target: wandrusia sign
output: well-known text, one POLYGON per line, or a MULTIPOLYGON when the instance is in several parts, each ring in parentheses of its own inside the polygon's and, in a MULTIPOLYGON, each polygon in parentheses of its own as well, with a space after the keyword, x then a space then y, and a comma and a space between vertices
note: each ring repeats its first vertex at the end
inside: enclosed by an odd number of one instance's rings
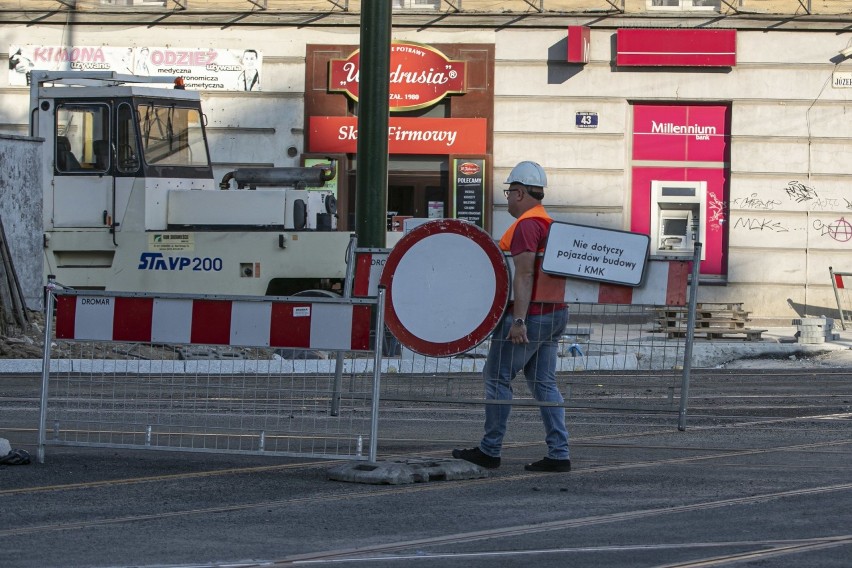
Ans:
MULTIPOLYGON (((451 60, 438 50, 426 45, 409 42, 394 42, 391 46, 390 58, 389 93, 389 108, 390 112, 422 109, 433 105, 449 94, 457 94, 466 92, 466 62, 451 60)), ((356 50, 346 60, 330 60, 329 65, 329 92, 342 92, 357 101, 359 97, 360 50, 356 50)))
POLYGON ((650 239, 648 235, 559 222, 553 222, 550 227, 542 261, 542 270, 547 273, 570 277, 622 284, 629 286, 639 286, 642 282, 649 251, 650 239))

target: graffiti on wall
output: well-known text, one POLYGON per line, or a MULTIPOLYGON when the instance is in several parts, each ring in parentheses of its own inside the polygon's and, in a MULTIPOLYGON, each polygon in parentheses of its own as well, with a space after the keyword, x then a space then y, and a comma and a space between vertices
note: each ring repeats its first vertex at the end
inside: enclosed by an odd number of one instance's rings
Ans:
POLYGON ((776 199, 768 199, 758 197, 757 193, 752 193, 750 196, 742 198, 736 198, 731 201, 734 208, 743 209, 766 210, 773 210, 776 206, 780 206, 782 202, 776 199))
POLYGON ((779 233, 784 232, 789 232, 789 229, 782 223, 771 218, 759 217, 738 217, 734 224, 734 229, 742 228, 751 231, 770 231, 779 233))
POLYGON ((787 186, 784 190, 788 197, 798 203, 807 202, 818 197, 818 196, 814 188, 807 186, 798 181, 793 180, 789 182, 787 186))
POLYGON ((714 192, 710 192, 708 196, 708 201, 707 205, 710 229, 713 231, 719 231, 726 220, 727 208, 725 202, 719 198, 714 192))
MULTIPOLYGON (((776 191, 769 195, 764 195, 754 192, 745 197, 731 199, 732 208, 752 211, 767 212, 783 208, 785 202, 799 205, 809 212, 835 212, 852 209, 852 200, 842 197, 838 198, 819 194, 814 187, 797 180, 791 180, 781 190, 780 199, 776 191)), ((748 214, 737 217, 733 220, 733 230, 779 233, 809 230, 806 228, 791 228, 783 221, 769 216, 748 214)), ((843 243, 852 241, 852 224, 841 215, 839 218, 829 221, 822 219, 813 219, 810 228, 819 236, 843 243)))
POLYGON ((852 225, 842 217, 828 224, 818 219, 814 220, 812 224, 813 228, 818 231, 820 236, 827 236, 832 239, 839 242, 847 242, 852 240, 852 225))

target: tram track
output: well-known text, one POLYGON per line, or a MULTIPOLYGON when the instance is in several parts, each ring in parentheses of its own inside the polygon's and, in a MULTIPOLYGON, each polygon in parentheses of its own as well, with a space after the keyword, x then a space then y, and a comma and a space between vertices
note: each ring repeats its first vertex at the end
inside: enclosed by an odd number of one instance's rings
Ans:
MULTIPOLYGON (((267 466, 257 466, 171 475, 97 481, 68 484, 0 490, 0 496, 78 489, 83 489, 156 482, 270 471, 287 470, 329 466, 342 461, 336 460, 324 460, 314 462, 291 464, 279 464, 267 466)), ((615 434, 605 434, 573 438, 571 443, 573 447, 626 448, 645 450, 688 451, 702 452, 713 451, 729 456, 776 451, 783 451, 784 447, 752 450, 738 448, 692 447, 688 446, 646 445, 631 443, 618 444, 614 443, 600 443, 601 440, 631 439, 659 435, 664 425, 657 429, 615 434)), ((804 420, 826 420, 838 417, 849 418, 848 413, 837 415, 821 415, 778 418, 735 423, 693 426, 690 430, 703 430, 754 427, 792 423, 804 420)), ((422 443, 423 439, 393 438, 382 437, 379 441, 380 448, 383 443, 422 443)), ((852 440, 800 446, 790 446, 789 449, 801 449, 825 445, 852 444, 852 440)), ((523 443, 518 442, 505 444, 506 449, 515 449, 537 445, 539 442, 523 443)), ((449 452, 445 449, 417 452, 421 456, 443 456, 449 452)), ((382 460, 401 456, 397 454, 379 456, 382 460)), ((584 470, 590 472, 606 471, 598 468, 584 470)), ((429 440, 430 444, 438 444, 443 441, 429 440)), ((684 459, 706 459, 702 456, 684 459)), ((448 444, 459 440, 446 440, 448 444)))
MULTIPOLYGON (((457 481, 450 484, 437 483, 402 486, 370 490, 364 489, 322 496, 312 496, 270 501, 192 509, 73 522, 51 524, 0 530, 0 538, 35 533, 89 528, 109 525, 158 520, 195 515, 203 515, 296 505, 306 503, 316 504, 325 502, 447 490, 455 490, 460 487, 504 483, 539 477, 541 473, 524 473, 457 481)), ((780 452, 797 452, 852 444, 851 440, 844 440, 756 449, 728 451, 708 455, 637 461, 572 470, 572 476, 596 474, 634 469, 698 463, 729 458, 780 452)), ((0 491, 0 497, 40 492, 104 488, 137 483, 155 483, 224 475, 242 474, 280 469, 302 469, 329 466, 330 462, 313 462, 308 464, 294 464, 278 466, 266 466, 172 475, 61 485, 14 490, 0 491)), ((836 487, 852 489, 852 483, 836 487)), ((802 490, 803 494, 810 490, 802 490)))
MULTIPOLYGON (((584 463, 582 457, 565 481, 600 479, 617 495, 616 479, 658 480, 716 469, 734 477, 738 472, 769 477, 783 463, 795 473, 780 485, 755 484, 763 489, 754 494, 732 487, 694 497, 691 504, 680 497, 673 506, 650 506, 649 500, 612 504, 570 519, 564 511, 545 517, 533 515, 510 525, 468 532, 465 525, 432 525, 427 537, 406 530, 363 545, 337 538, 334 544, 311 541, 310 547, 267 547, 264 562, 226 562, 235 566, 345 565, 349 563, 399 565, 415 558, 464 562, 480 558, 493 561, 520 555, 530 561, 561 553, 584 552, 597 559, 617 550, 630 551, 631 545, 598 546, 538 548, 521 552, 492 549, 499 539, 569 531, 586 534, 585 528, 609 526, 611 532, 646 521, 648 525, 676 524, 707 511, 786 500, 809 507, 835 494, 840 502, 848 500, 852 484, 844 482, 846 459, 825 461, 815 456, 847 456, 852 442, 847 429, 852 413, 842 408, 849 386, 828 380, 831 389, 821 393, 818 384, 779 390, 769 395, 754 392, 715 394, 698 390, 695 407, 690 409, 687 431, 698 435, 696 446, 679 440, 671 413, 586 409, 570 413, 586 435, 572 439, 572 446, 595 458, 584 463), (773 431, 746 445, 733 442, 748 432, 773 431), (784 439, 786 430, 800 434, 813 431, 824 434, 818 442, 808 435, 784 439), (768 404, 774 398, 792 397, 786 406, 768 404), (703 400, 718 402, 704 410, 703 400), (776 453, 781 457, 748 459, 776 453), (447 550, 454 545, 468 552, 447 550), (544 517, 545 522, 522 522, 544 517), (305 554, 286 554, 300 549, 305 554)), ((68 512, 63 521, 32 515, 31 526, 6 526, 0 537, 21 542, 76 539, 187 526, 204 526, 206 519, 219 517, 220 521, 251 518, 271 512, 279 519, 309 510, 347 510, 380 511, 410 494, 413 502, 450 501, 478 489, 499 495, 514 487, 548 487, 550 477, 525 471, 504 474, 481 479, 396 486, 344 486, 268 500, 261 494, 244 501, 173 502, 168 511, 151 509, 147 503, 133 511, 104 508, 100 514, 68 512)), ((296 463, 259 465, 186 472, 0 489, 0 509, 34 495, 54 493, 60 502, 99 501, 139 494, 164 495, 196 490, 212 480, 219 487, 236 486, 269 481, 269 474, 288 471, 287 477, 317 479, 320 470, 341 461, 313 460, 296 463), (151 489, 113 492, 109 490, 145 484, 151 489)), ((657 564, 658 568, 696 568, 787 557, 852 545, 852 535, 835 535, 823 526, 820 533, 779 535, 781 539, 736 540, 736 536, 716 542, 663 542, 653 539, 631 549, 652 551, 677 550, 681 563, 657 564)), ((416 437, 390 427, 379 439, 380 460, 410 456, 409 447, 420 457, 447 457, 449 445, 458 442, 450 436, 416 437)), ((472 412, 440 407, 424 408, 394 408, 386 424, 417 422, 424 411, 433 420, 443 421, 472 412)), ((507 444, 510 467, 541 441, 507 444)), ((533 410, 518 410, 526 422, 538 418, 533 410)), ((715 384, 712 390, 725 391, 725 385, 715 384)), ((479 423, 479 414, 464 423, 479 423)), ((22 406, 21 397, 15 395, 15 406, 22 406)))
MULTIPOLYGON (((280 566, 297 565, 309 562, 350 559, 369 559, 367 555, 438 546, 466 543, 483 540, 589 527, 602 524, 629 522, 647 518, 711 510, 726 507, 753 505, 773 500, 852 490, 852 483, 769 493, 746 497, 717 500, 664 508, 642 509, 572 519, 517 525, 486 530, 465 532, 375 545, 295 555, 253 565, 258 566, 280 566)), ((829 546, 846 545, 852 543, 852 534, 808 543, 790 545, 768 552, 783 553, 792 553, 829 546)), ((665 568, 709 566, 714 564, 691 563, 668 564, 665 568)), ((727 555, 727 562, 742 555, 727 555)), ((720 562, 720 556, 713 560, 720 562)))

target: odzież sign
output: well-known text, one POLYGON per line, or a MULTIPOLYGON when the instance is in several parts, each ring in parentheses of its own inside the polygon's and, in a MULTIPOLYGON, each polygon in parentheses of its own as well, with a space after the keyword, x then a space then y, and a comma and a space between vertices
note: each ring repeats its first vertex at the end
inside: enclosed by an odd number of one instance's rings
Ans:
POLYGON ((648 235, 559 222, 553 222, 550 227, 542 261, 542 270, 547 273, 638 287, 642 282, 650 245, 650 239, 648 235))
MULTIPOLYGON (((433 105, 449 94, 460 94, 466 92, 466 65, 464 61, 452 61, 439 51, 427 45, 408 42, 391 44, 389 87, 389 111, 394 112, 422 109, 433 105)), ((345 60, 336 59, 329 62, 329 92, 342 92, 357 101, 359 97, 360 50, 356 50, 345 60)))

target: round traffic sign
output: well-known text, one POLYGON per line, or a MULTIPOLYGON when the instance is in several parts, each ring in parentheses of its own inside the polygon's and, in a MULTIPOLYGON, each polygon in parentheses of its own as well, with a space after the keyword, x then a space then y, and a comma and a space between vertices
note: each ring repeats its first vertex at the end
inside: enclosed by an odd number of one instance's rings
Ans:
POLYGON ((510 287, 509 271, 504 255, 488 233, 471 223, 452 219, 440 219, 420 225, 404 236, 390 251, 379 283, 386 288, 386 309, 385 322, 390 330, 404 346, 418 353, 429 356, 451 356, 467 351, 488 337, 499 322, 508 302, 510 287))

